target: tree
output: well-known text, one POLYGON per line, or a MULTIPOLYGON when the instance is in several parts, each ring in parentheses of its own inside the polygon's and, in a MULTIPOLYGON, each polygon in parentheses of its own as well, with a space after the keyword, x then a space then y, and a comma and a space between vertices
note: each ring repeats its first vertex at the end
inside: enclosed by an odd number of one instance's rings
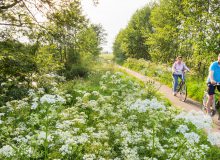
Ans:
POLYGON ((17 99, 19 99, 26 95, 27 95, 27 89, 30 87, 31 77, 32 74, 37 71, 37 66, 34 60, 31 50, 32 50, 32 46, 26 45, 14 40, 9 40, 8 38, 8 40, 1 42, 0 43, 0 84, 6 84, 1 86, 0 93, 0 106, 4 103, 10 100, 17 99))
POLYGON ((102 49, 100 45, 103 43, 104 43, 105 37, 104 31, 100 25, 95 25, 93 24, 89 26, 88 27, 83 29, 79 34, 79 39, 77 44, 80 46, 80 51, 79 49, 80 54, 88 54, 94 57, 97 57, 100 53, 102 49))
POLYGON ((121 61, 125 59, 127 57, 139 58, 150 59, 149 48, 146 42, 150 35, 152 31, 152 28, 150 22, 149 24, 149 20, 151 12, 151 8, 148 6, 146 6, 141 9, 136 11, 131 18, 127 26, 124 30, 121 30, 115 40, 113 47, 113 51, 116 57, 117 61, 121 61))
POLYGON ((220 11, 218 10, 219 6, 219 2, 213 0, 207 1, 205 0, 197 1, 188 0, 183 2, 183 13, 181 27, 182 28, 181 32, 182 40, 180 44, 183 51, 185 50, 191 53, 190 58, 187 60, 192 63, 194 68, 204 77, 207 75, 208 67, 210 63, 217 55, 220 50, 220 36, 219 38, 220 31, 219 22, 218 20, 220 16, 220 11))
POLYGON ((145 6, 145 7, 135 12, 130 20, 126 29, 127 29, 127 35, 125 35, 127 39, 127 52, 126 50, 127 57, 142 58, 146 59, 150 59, 150 55, 148 49, 149 49, 147 44, 145 43, 147 40, 149 36, 149 35, 152 31, 151 24, 149 23, 150 13, 151 15, 151 10, 149 6, 145 6))
POLYGON ((117 63, 121 63, 127 58, 126 55, 126 50, 125 46, 126 42, 125 39, 125 35, 127 34, 125 29, 121 30, 120 30, 116 37, 114 42, 113 45, 113 49, 114 59, 117 63))
POLYGON ((172 62, 179 53, 179 44, 178 46, 179 38, 179 33, 178 24, 179 26, 181 20, 179 18, 180 11, 181 5, 179 0, 161 0, 159 4, 155 4, 152 10, 151 14, 150 21, 153 27, 153 32, 150 36, 146 43, 150 46, 150 54, 152 57, 153 61, 158 61, 167 63, 168 62, 172 62))

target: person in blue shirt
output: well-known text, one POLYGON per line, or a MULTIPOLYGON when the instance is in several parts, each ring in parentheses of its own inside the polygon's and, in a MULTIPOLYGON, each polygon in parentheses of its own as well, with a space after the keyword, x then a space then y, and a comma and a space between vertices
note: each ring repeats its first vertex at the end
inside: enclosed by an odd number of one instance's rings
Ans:
POLYGON ((207 102, 206 104, 207 110, 208 108, 208 113, 210 113, 210 107, 212 103, 213 105, 213 102, 215 91, 216 87, 220 93, 220 87, 218 84, 217 86, 214 84, 219 83, 220 83, 220 53, 218 56, 218 60, 212 63, 209 68, 209 73, 207 81, 208 89, 208 93, 209 97, 207 102))

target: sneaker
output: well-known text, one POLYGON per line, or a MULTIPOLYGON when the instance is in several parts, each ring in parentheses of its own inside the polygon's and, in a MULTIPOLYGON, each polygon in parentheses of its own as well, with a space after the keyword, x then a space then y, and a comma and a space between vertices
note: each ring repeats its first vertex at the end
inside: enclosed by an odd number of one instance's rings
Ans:
POLYGON ((176 96, 176 92, 173 92, 173 95, 176 96))

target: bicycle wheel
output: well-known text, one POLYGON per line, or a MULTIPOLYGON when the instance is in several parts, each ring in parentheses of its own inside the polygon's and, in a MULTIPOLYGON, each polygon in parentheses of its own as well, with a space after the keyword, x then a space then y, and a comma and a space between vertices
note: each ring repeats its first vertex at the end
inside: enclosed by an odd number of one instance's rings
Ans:
POLYGON ((220 102, 219 98, 216 102, 216 107, 215 105, 216 113, 218 113, 218 120, 220 120, 220 102))
POLYGON ((184 102, 186 100, 187 96, 187 87, 185 83, 182 83, 182 84, 179 91, 180 96, 180 100, 184 102))
MULTIPOLYGON (((208 114, 208 111, 206 106, 208 99, 208 94, 209 93, 205 92, 203 97, 202 106, 201 108, 204 113, 207 114, 208 114)), ((214 96, 213 103, 210 107, 210 111, 209 115, 212 116, 214 116, 216 113, 216 107, 215 107, 217 102, 215 102, 215 98, 214 96)))
POLYGON ((201 109, 206 115, 208 111, 207 112, 206 104, 208 100, 208 93, 206 92, 204 92, 202 103, 201 109))

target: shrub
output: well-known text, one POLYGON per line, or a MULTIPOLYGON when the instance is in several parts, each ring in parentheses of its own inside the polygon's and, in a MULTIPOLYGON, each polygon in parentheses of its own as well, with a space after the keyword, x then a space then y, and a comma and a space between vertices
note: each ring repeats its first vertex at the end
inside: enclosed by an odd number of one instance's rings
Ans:
POLYGON ((80 65, 72 65, 69 71, 67 70, 65 74, 66 78, 70 80, 71 79, 73 79, 77 77, 84 77, 88 76, 89 70, 89 69, 84 66, 80 65))

